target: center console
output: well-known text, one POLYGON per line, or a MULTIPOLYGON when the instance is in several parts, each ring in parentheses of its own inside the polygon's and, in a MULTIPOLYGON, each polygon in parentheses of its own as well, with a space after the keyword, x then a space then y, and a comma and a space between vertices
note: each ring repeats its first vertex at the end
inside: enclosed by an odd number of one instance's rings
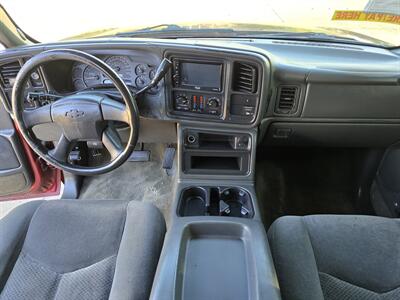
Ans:
POLYGON ((245 219, 228 219, 204 217, 178 218, 167 234, 155 277, 150 299, 192 300, 215 299, 243 300, 264 299, 277 300, 281 299, 277 279, 264 228, 261 222, 245 219))
POLYGON ((265 230, 261 218, 254 186, 254 163, 256 135, 253 130, 228 130, 180 126, 178 128, 179 147, 178 152, 178 165, 179 173, 171 217, 172 223, 167 233, 155 277, 150 299, 228 299, 232 300, 255 299, 280 299, 279 286, 265 230))
POLYGON ((250 55, 218 53, 211 54, 191 55, 183 53, 168 53, 167 57, 173 61, 173 69, 169 77, 167 108, 170 117, 178 120, 178 175, 171 218, 171 225, 167 232, 152 289, 151 299, 228 299, 232 300, 259 299, 280 299, 279 287, 264 227, 258 206, 254 183, 254 174, 257 133, 257 128, 253 125, 259 112, 262 92, 261 85, 267 64, 263 68, 261 61, 250 55))
POLYGON ((276 300, 281 299, 277 278, 264 226, 261 221, 256 199, 255 189, 251 182, 242 181, 235 184, 231 181, 213 180, 187 180, 178 182, 175 194, 174 208, 172 216, 172 226, 168 229, 155 277, 150 299, 228 299, 232 300, 259 299, 267 299, 276 300))

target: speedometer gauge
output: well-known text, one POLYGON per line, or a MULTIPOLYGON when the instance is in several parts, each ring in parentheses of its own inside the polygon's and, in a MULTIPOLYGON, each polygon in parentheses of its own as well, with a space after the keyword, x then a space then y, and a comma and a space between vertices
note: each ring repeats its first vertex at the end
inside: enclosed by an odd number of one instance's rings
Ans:
POLYGON ((83 75, 83 80, 87 87, 88 86, 89 87, 103 83, 102 82, 102 76, 103 76, 101 72, 95 68, 89 66, 84 70, 83 75))
POLYGON ((128 84, 132 84, 132 79, 134 75, 134 70, 132 66, 131 62, 128 57, 122 56, 112 56, 108 58, 107 58, 105 62, 119 75, 124 82, 128 84))

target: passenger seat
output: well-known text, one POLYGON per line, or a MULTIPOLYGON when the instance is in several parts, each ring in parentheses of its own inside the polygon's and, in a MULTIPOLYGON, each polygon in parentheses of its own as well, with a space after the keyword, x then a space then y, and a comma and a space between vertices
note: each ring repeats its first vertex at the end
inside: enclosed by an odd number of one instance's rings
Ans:
POLYGON ((277 219, 272 225, 268 232, 268 236, 282 295, 283 300, 318 300, 322 299, 329 300, 337 299, 348 300, 400 299, 400 220, 373 216, 315 215, 306 217, 288 216, 277 219))

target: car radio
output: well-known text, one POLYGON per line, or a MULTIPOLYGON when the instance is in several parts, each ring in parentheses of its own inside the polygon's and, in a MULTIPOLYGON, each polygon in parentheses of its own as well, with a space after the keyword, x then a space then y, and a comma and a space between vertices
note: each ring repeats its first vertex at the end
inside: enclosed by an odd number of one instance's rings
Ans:
POLYGON ((173 63, 172 80, 174 89, 173 94, 173 107, 176 112, 186 112, 218 116, 221 116, 222 112, 223 70, 224 66, 222 62, 184 59, 173 59, 173 63))
POLYGON ((173 78, 174 86, 180 88, 211 91, 220 92, 222 89, 222 77, 223 63, 215 63, 203 62, 184 60, 174 60, 173 73, 173 78))

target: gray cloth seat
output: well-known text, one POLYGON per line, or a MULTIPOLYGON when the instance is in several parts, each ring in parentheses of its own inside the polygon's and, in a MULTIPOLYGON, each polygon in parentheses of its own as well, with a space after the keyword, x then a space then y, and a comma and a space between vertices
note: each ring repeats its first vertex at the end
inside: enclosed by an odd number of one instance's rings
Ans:
POLYGON ((369 216, 356 216, 316 215, 303 217, 288 216, 280 218, 274 222, 268 232, 268 236, 283 299, 309 300, 320 299, 329 300, 333 299, 348 300, 352 299, 373 300, 379 300, 400 299, 400 220, 369 216))
POLYGON ((119 299, 148 299, 162 246, 166 228, 163 216, 153 205, 136 201, 85 201, 72 200, 68 201, 39 201, 27 203, 16 208, 0 221, 0 299, 119 299))

